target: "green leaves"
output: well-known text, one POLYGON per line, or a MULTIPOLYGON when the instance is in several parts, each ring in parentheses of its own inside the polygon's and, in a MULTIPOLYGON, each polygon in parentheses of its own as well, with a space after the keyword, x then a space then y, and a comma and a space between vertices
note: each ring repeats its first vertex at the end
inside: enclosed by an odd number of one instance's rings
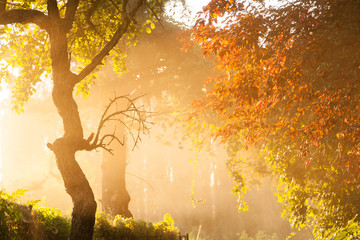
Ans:
POLYGON ((19 189, 14 192, 10 194, 5 192, 4 190, 0 190, 0 237, 3 239, 16 239, 19 235, 18 236, 21 220, 23 215, 19 208, 17 204, 18 200, 25 195, 26 191, 27 190, 19 189))
POLYGON ((351 239, 355 239, 359 238, 360 234, 360 229, 359 222, 357 222, 353 219, 351 219, 345 227, 338 229, 333 229, 334 231, 334 233, 330 233, 330 234, 327 238, 335 240, 351 239))
POLYGON ((151 33, 154 28, 155 30, 155 25, 153 21, 149 20, 147 20, 144 24, 143 26, 146 32, 146 33, 150 34, 151 33))
POLYGON ((28 25, 24 26, 15 26, 11 28, 7 27, 5 29, 5 33, 2 37, 2 41, 6 43, 2 47, 2 53, 4 64, 0 65, 0 70, 3 75, 5 81, 9 81, 12 89, 12 101, 14 110, 19 113, 23 111, 24 104, 36 91, 36 85, 38 83, 46 78, 45 76, 49 75, 51 70, 50 65, 51 65, 49 53, 48 37, 46 33, 40 30, 34 25, 28 25))
POLYGON ((136 220, 132 218, 127 218, 125 219, 118 215, 113 219, 108 219, 103 213, 97 217, 95 226, 94 239, 155 239, 174 240, 178 239, 178 230, 175 226, 172 217, 168 214, 164 214, 164 220, 157 223, 146 222, 142 220, 136 220))
MULTIPOLYGON (((13 109, 19 113, 23 111, 23 107, 26 101, 35 93, 36 85, 47 77, 51 72, 51 62, 49 52, 49 37, 47 33, 33 25, 13 24, 14 25, 1 26, 1 51, 2 63, 0 69, 2 80, 11 82, 13 91, 13 109), (20 73, 11 73, 14 69, 20 73)), ((67 36, 68 51, 69 59, 71 63, 71 69, 74 73, 78 73, 86 66, 92 62, 95 56, 112 40, 114 35, 120 28, 125 27, 124 23, 125 17, 122 13, 122 0, 107 1, 97 4, 100 1, 93 1, 87 0, 80 2, 75 15, 75 19, 71 29, 67 36)), ((155 0, 153 1, 147 1, 143 22, 131 21, 121 41, 122 47, 128 47, 135 46, 140 36, 143 31, 150 33, 155 28, 155 24, 158 20, 158 16, 161 12, 163 1, 155 0)), ((46 2, 33 0, 31 1, 22 1, 12 4, 7 4, 8 10, 21 9, 31 9, 41 11, 47 13, 46 2)), ((117 47, 111 50, 109 54, 113 54, 113 58, 114 70, 120 74, 124 73, 126 70, 124 58, 125 54, 117 47)), ((100 69, 102 65, 99 65, 90 76, 77 86, 78 92, 85 97, 89 93, 89 89, 96 78, 96 71, 100 69)), ((60 12, 60 16, 64 18, 67 7, 67 2, 56 1, 60 12)), ((131 12, 131 6, 126 9, 131 12)))

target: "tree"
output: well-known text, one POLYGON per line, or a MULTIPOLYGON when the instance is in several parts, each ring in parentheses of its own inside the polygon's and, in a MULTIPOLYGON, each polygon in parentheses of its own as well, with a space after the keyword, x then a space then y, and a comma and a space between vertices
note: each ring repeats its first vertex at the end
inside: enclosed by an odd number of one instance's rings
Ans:
MULTIPOLYGON (((126 184, 125 177, 127 161, 126 142, 126 138, 124 138, 122 145, 116 142, 111 144, 112 153, 103 150, 103 159, 101 167, 102 173, 102 196, 101 201, 104 211, 109 213, 114 216, 119 215, 127 218, 134 217, 128 207, 129 203, 131 199, 129 194, 126 188, 126 184)), ((126 136, 126 129, 122 126, 123 128, 117 129, 122 135, 126 136)), ((117 126, 112 124, 109 126, 113 129, 117 126)))
MULTIPOLYGON (((75 152, 82 150, 91 150, 101 147, 107 149, 105 138, 119 140, 116 136, 109 134, 100 135, 103 125, 114 117, 128 112, 139 113, 132 100, 127 98, 129 104, 125 110, 115 109, 115 112, 105 112, 97 132, 85 139, 76 102, 73 97, 75 87, 86 96, 89 87, 94 81, 94 72, 100 68, 105 57, 112 52, 114 66, 120 72, 124 70, 124 56, 116 44, 121 40, 128 41, 128 45, 133 45, 137 36, 142 32, 144 27, 147 32, 151 32, 154 22, 161 10, 162 1, 158 0, 150 1, 133 1, 123 0, 103 1, 99 0, 91 1, 80 1, 76 0, 62 1, 49 0, 45 2, 44 1, 2 1, 0 8, 0 25, 2 25, 2 54, 6 59, 2 64, 2 77, 7 77, 12 68, 21 70, 20 76, 15 80, 13 91, 14 101, 14 109, 20 112, 23 105, 36 90, 36 84, 51 72, 53 87, 52 93, 53 101, 63 122, 64 130, 64 135, 48 146, 55 154, 58 167, 62 176, 67 193, 71 196, 74 206, 72 216, 72 223, 70 239, 92 239, 95 218, 96 204, 92 190, 84 174, 75 159, 75 152), (139 18, 137 14, 140 8, 147 8, 143 15, 139 18), (142 25, 135 19, 145 20, 142 25), (75 65, 79 67, 76 71, 75 65)), ((108 107, 114 106, 121 97, 115 97, 108 107)))
MULTIPOLYGON (((146 94, 141 100, 147 108, 151 108, 157 114, 153 114, 151 119, 156 124, 165 125, 169 128, 178 122, 171 113, 175 111, 180 106, 188 111, 191 106, 191 99, 195 96, 200 96, 202 83, 212 69, 212 65, 210 60, 202 56, 199 49, 194 49, 185 53, 182 50, 182 43, 177 40, 183 31, 179 26, 168 22, 168 20, 162 18, 161 27, 158 22, 156 27, 151 34, 146 35, 141 38, 136 46, 125 51, 127 67, 127 72, 119 77, 118 74, 111 69, 111 64, 107 64, 99 74, 101 79, 108 79, 99 83, 94 87, 100 91, 94 90, 87 100, 93 108, 92 112, 103 105, 102 100, 104 95, 109 95, 113 94, 114 89, 118 89, 123 93, 132 92, 136 94, 146 94), (136 81, 131 81, 131 79, 136 79, 136 81)), ((112 155, 106 152, 104 155, 102 167, 102 178, 103 196, 101 202, 105 210, 115 214, 121 214, 126 216, 130 216, 127 207, 130 199, 128 194, 117 194, 117 192, 126 192, 125 181, 125 172, 126 164, 133 160, 124 155, 132 155, 125 153, 126 147, 118 145, 116 147, 112 147, 117 154, 112 155)), ((168 131, 164 131, 161 137, 165 141, 169 141, 168 136, 168 131)), ((152 133, 152 137, 157 133, 152 133)))
MULTIPOLYGON (((198 120, 200 112, 213 111, 219 119, 214 128, 214 136, 232 145, 237 144, 237 149, 255 146, 261 150, 263 158, 267 160, 279 177, 282 188, 280 199, 284 204, 284 213, 295 227, 315 226, 315 234, 324 234, 333 227, 340 227, 356 216, 357 222, 360 210, 359 199, 360 169, 359 98, 360 54, 358 37, 360 33, 359 17, 360 1, 297 0, 268 9, 262 1, 212 0, 198 16, 197 22, 190 35, 192 40, 200 45, 204 55, 215 55, 219 75, 207 80, 206 97, 193 103, 196 110, 192 117, 198 120)), ((235 160, 229 164, 231 172, 239 187, 236 191, 241 192, 244 180, 238 168, 242 161, 235 160)))

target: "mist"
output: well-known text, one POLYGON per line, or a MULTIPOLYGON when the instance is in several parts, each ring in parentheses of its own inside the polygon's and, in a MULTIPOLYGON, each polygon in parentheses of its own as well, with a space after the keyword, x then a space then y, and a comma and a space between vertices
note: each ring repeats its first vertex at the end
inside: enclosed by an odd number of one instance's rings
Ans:
MULTIPOLYGON (((118 95, 144 96, 139 100, 139 105, 151 113, 148 118, 154 123, 149 126, 149 134, 141 136, 142 141, 135 145, 130 136, 127 137, 127 143, 123 148, 126 153, 126 187, 131 198, 129 209, 135 218, 158 222, 167 212, 173 217, 176 225, 182 233, 200 234, 203 239, 236 239, 242 231, 250 235, 255 235, 260 231, 277 235, 279 239, 285 239, 292 231, 288 222, 281 218, 281 208, 274 195, 275 189, 270 178, 266 176, 258 176, 264 179, 263 183, 251 185, 246 197, 250 211, 238 212, 238 201, 232 192, 233 184, 225 165, 228 156, 223 146, 216 141, 211 144, 211 152, 196 153, 189 141, 178 117, 186 114, 185 109, 190 109, 192 100, 202 94, 203 82, 212 72, 213 65, 212 61, 203 57, 198 49, 185 53, 181 50, 182 44, 177 40, 181 30, 170 24, 144 37, 137 46, 127 52, 127 60, 128 72, 122 76, 115 75, 110 61, 99 74, 99 78, 91 88, 89 95, 85 100, 80 94, 77 98, 86 137, 95 131, 103 110, 111 97, 118 95)), ((66 193, 53 153, 47 148, 47 144, 63 134, 60 117, 52 103, 50 88, 45 84, 37 86, 40 90, 25 106, 25 112, 19 115, 10 110, 10 99, 2 101, 2 114, 0 120, 1 187, 10 192, 20 188, 29 190, 24 200, 32 199, 45 199, 48 206, 58 208, 70 215, 72 205, 70 197, 66 193)), ((98 211, 105 211, 102 207, 102 168, 104 153, 100 150, 96 152, 78 152, 77 158, 91 185, 98 203, 98 211)), ((254 154, 244 151, 243 156, 253 162, 254 154)), ((301 239, 303 235, 299 234, 293 239, 301 239)))

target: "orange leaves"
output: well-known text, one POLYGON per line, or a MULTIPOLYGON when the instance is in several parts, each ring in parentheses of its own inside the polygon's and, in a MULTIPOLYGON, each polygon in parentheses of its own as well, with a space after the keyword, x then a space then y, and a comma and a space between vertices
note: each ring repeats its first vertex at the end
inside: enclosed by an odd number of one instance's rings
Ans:
POLYGON ((219 78, 210 80, 206 98, 203 103, 211 110, 217 113, 219 124, 216 134, 223 142, 236 140, 244 146, 256 145, 262 148, 264 153, 276 172, 280 174, 286 189, 285 194, 288 198, 289 211, 293 222, 313 217, 320 226, 329 226, 334 222, 342 221, 353 213, 353 206, 345 199, 348 195, 359 197, 360 175, 360 85, 359 77, 360 45, 357 37, 360 32, 359 2, 353 1, 315 1, 297 1, 275 9, 264 9, 252 6, 250 0, 247 8, 234 8, 235 1, 212 0, 204 22, 219 16, 217 10, 230 16, 222 27, 212 22, 212 27, 193 29, 194 39, 202 39, 201 49, 216 56, 216 69, 226 74, 219 78), (302 199, 314 208, 300 213, 292 206, 297 199, 302 199), (341 8, 342 4, 356 5, 355 15, 349 15, 351 8, 341 8), (333 218, 328 222, 324 222, 324 212, 333 218), (334 203, 346 202, 350 204, 332 207, 334 203), (256 87, 256 94, 251 93, 250 87, 256 87), (349 206, 349 212, 340 212, 349 206))
POLYGON ((311 162, 312 160, 311 156, 310 158, 308 158, 305 162, 305 168, 307 168, 311 162))
POLYGON ((294 134, 290 134, 292 142, 293 141, 295 140, 295 135, 294 134))
MULTIPOLYGON (((208 81, 209 86, 205 100, 201 103, 208 109, 216 110, 220 119, 224 120, 221 136, 226 139, 239 130, 246 132, 246 141, 257 142, 266 142, 273 137, 290 140, 296 146, 305 140, 311 147, 316 148, 324 144, 325 139, 335 135, 334 130, 345 126, 338 124, 338 118, 343 118, 346 108, 341 106, 352 99, 340 97, 344 93, 339 90, 342 86, 338 81, 339 77, 329 75, 329 64, 322 54, 330 51, 320 49, 328 47, 312 43, 317 39, 313 32, 307 29, 311 26, 315 27, 320 23, 320 19, 316 19, 311 15, 303 15, 304 11, 309 11, 298 6, 294 10, 290 8, 283 12, 275 10, 269 11, 252 8, 245 9, 235 8, 235 1, 228 1, 212 0, 205 10, 192 32, 193 40, 199 43, 204 55, 209 56, 213 54, 217 57, 215 69, 226 74, 219 78, 214 78, 208 81), (221 27, 210 21, 218 18, 227 14, 227 19, 221 27), (256 93, 250 89, 256 87, 256 93)), ((350 126, 358 117, 345 117, 344 123, 350 126)))
POLYGON ((281 60, 280 63, 281 61, 281 66, 284 67, 286 60, 287 56, 285 55, 284 55, 281 60))

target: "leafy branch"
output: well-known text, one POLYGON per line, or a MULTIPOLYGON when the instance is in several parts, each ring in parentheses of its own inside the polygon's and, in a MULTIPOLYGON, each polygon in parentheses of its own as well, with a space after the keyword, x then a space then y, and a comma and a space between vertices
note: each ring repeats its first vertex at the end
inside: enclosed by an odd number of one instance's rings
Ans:
POLYGON ((101 50, 91 61, 76 77, 74 83, 76 84, 78 83, 92 72, 97 66, 101 64, 102 61, 117 44, 119 41, 125 34, 132 20, 131 20, 135 15, 137 11, 142 5, 143 4, 141 0, 137 2, 137 5, 128 13, 126 9, 128 2, 127 0, 123 0, 122 3, 122 12, 121 16, 122 20, 122 24, 120 24, 115 32, 110 39, 101 50))

